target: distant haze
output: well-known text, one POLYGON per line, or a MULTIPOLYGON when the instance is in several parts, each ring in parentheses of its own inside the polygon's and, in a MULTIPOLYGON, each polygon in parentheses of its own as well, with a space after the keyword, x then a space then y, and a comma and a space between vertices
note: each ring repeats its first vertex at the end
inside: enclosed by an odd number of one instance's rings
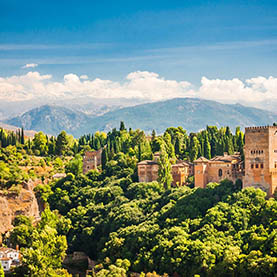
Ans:
POLYGON ((223 104, 213 101, 194 98, 178 98, 174 99, 156 102, 129 107, 119 108, 105 106, 106 112, 91 114, 86 114, 81 111, 58 106, 45 105, 31 110, 22 115, 5 121, 5 123, 38 131, 43 131, 49 134, 56 135, 63 130, 78 137, 84 134, 100 131, 108 132, 114 128, 118 128, 120 121, 124 121, 126 126, 135 129, 139 128, 149 133, 154 129, 159 134, 165 131, 165 129, 172 126, 176 127, 181 126, 189 132, 194 132, 204 128, 208 125, 220 127, 229 126, 234 130, 237 126, 242 127, 260 125, 270 125, 277 121, 277 114, 272 112, 244 106, 237 104, 223 104))

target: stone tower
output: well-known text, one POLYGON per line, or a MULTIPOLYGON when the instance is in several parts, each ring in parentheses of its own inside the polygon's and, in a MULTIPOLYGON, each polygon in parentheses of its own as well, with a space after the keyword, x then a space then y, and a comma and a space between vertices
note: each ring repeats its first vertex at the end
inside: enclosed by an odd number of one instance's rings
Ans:
POLYGON ((265 191, 270 196, 272 196, 277 186, 277 126, 263 126, 261 127, 251 127, 245 128, 245 144, 244 148, 245 162, 245 175, 243 179, 243 188, 251 186, 258 187, 265 191))
POLYGON ((201 157, 194 161, 194 171, 195 183, 195 187, 205 188, 207 183, 208 183, 208 175, 207 177, 208 166, 209 160, 204 157, 201 157))
POLYGON ((97 170, 97 167, 101 165, 101 161, 102 149, 100 149, 96 151, 86 151, 84 156, 83 159, 83 172, 85 175, 88 171, 93 170, 97 170))

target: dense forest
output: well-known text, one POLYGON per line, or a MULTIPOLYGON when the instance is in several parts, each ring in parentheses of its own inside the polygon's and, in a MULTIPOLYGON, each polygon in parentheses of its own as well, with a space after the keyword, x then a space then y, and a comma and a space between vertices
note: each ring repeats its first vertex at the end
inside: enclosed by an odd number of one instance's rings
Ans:
POLYGON ((66 269, 62 269, 62 262, 66 254, 75 251, 84 251, 96 264, 92 276, 130 276, 136 272, 140 276, 272 276, 277 273, 277 202, 275 198, 268 199, 262 190, 251 188, 242 190, 240 182, 223 181, 219 184, 211 182, 205 189, 193 188, 193 179, 190 186, 170 187, 170 167, 177 159, 193 161, 202 155, 208 159, 226 152, 232 154, 239 151, 243 155, 244 135, 239 127, 232 133, 229 127, 219 128, 209 125, 204 130, 189 134, 181 127, 170 127, 162 134, 157 135, 154 130, 150 136, 139 130, 126 129, 122 121, 119 130, 115 129, 106 134, 98 132, 75 139, 63 131, 56 137, 49 137, 40 131, 32 139, 26 138, 22 129, 15 134, 4 130, 0 130, 0 193, 19 190, 22 182, 31 179, 40 181, 34 190, 39 201, 45 208, 38 223, 34 223, 33 219, 22 215, 15 218, 11 234, 3 236, 4 243, 21 246, 22 265, 12 272, 13 276, 70 276, 66 269), (161 152, 159 178, 157 182, 139 183, 137 173, 137 162, 153 158, 153 154, 157 151, 161 152), (82 175, 82 156, 86 150, 97 150, 102 148, 102 164, 99 168, 82 175), (56 180, 50 178, 56 172, 66 172, 66 177, 56 180))

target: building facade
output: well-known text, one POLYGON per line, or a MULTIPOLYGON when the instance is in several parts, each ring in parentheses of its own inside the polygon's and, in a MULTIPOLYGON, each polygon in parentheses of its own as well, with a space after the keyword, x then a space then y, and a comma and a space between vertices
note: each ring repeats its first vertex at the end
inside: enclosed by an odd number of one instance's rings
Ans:
MULTIPOLYGON (((172 166, 173 186, 184 185, 188 177, 194 175, 194 181, 195 187, 205 188, 208 183, 213 182, 219 182, 226 179, 236 182, 239 178, 243 184, 243 188, 253 186, 267 192, 268 196, 272 196, 277 189, 277 126, 262 126, 258 127, 251 127, 245 128, 244 162, 242 161, 240 153, 236 153, 233 155, 224 154, 223 156, 217 156, 209 160, 204 157, 201 157, 194 161, 193 165, 185 161, 179 161, 172 166)), ((140 182, 150 182, 158 179, 158 163, 155 159, 154 161, 143 161, 138 164, 138 173, 140 182)))
POLYGON ((149 182, 156 181, 158 178, 158 173, 159 165, 157 161, 153 160, 145 160, 138 163, 138 172, 139 182, 149 182))
POLYGON ((259 127, 249 127, 245 129, 245 144, 244 148, 245 162, 245 175, 243 179, 243 188, 247 187, 252 186, 260 188, 266 192, 269 196, 273 195, 276 189, 277 185, 277 126, 263 126, 259 127))
POLYGON ((240 154, 237 153, 233 155, 229 155, 225 152, 223 156, 217 156, 209 160, 204 157, 201 157, 194 161, 194 167, 195 187, 205 188, 208 183, 213 182, 219 182, 225 179, 228 179, 234 182, 238 179, 243 179, 243 166, 240 154))
POLYGON ((2 265, 5 272, 11 271, 10 270, 12 265, 15 266, 19 265, 20 261, 20 255, 19 251, 11 248, 1 247, 0 250, 0 262, 2 265))
POLYGON ((182 186, 186 184, 187 182, 187 178, 191 176, 193 176, 193 164, 189 162, 180 160, 176 162, 178 163, 172 165, 172 169, 171 171, 173 180, 172 182, 172 186, 176 187, 177 186, 182 186))
POLYGON ((86 151, 84 156, 83 159, 83 172, 85 175, 88 171, 93 170, 97 170, 97 167, 101 165, 101 163, 102 149, 100 149, 96 151, 86 151))
MULTIPOLYGON (((158 172, 159 168, 158 159, 158 155, 154 155, 154 160, 148 160, 142 161, 138 163, 138 172, 139 182, 149 182, 156 181, 158 178, 158 172)), ((185 185, 188 177, 193 175, 193 164, 186 161, 176 161, 178 162, 174 164, 173 163, 171 172, 173 180, 172 182, 172 186, 178 186, 185 185)))

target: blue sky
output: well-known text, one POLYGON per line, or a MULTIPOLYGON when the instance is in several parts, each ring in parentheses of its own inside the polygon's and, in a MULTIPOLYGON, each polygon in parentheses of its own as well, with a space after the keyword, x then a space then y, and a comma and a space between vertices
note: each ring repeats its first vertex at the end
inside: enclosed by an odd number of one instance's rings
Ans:
POLYGON ((277 76, 276 60, 277 40, 277 1, 223 1, 201 1, 153 0, 105 1, 35 0, 0 0, 0 76, 5 77, 27 73, 28 69, 21 68, 24 64, 31 63, 39 64, 35 69, 42 74, 51 74, 54 79, 61 80, 65 74, 72 73, 79 75, 85 74, 92 78, 99 78, 121 82, 128 73, 140 70, 158 73, 166 79, 185 80, 198 86, 203 76, 214 79, 250 78, 258 76, 277 76))

